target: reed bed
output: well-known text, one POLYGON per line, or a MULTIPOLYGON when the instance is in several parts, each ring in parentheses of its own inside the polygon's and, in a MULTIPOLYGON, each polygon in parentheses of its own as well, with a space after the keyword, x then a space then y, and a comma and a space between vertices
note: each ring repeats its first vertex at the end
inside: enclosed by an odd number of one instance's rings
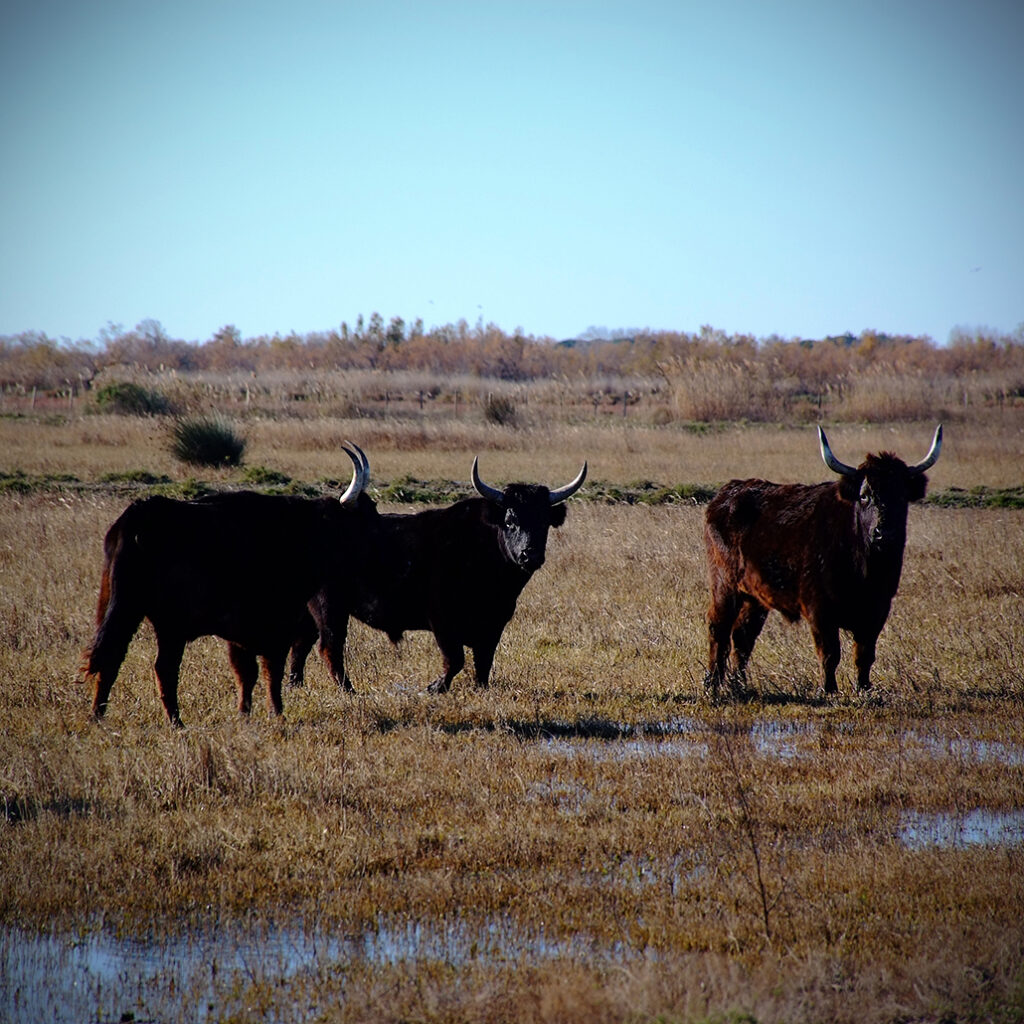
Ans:
MULTIPOLYGON (((681 423, 659 426, 617 419, 570 424, 540 417, 518 429, 492 425, 479 414, 461 419, 368 419, 364 418, 256 419, 240 421, 239 428, 248 440, 246 465, 267 467, 307 483, 347 476, 351 466, 339 448, 344 440, 356 441, 370 456, 374 484, 405 476, 467 482, 472 458, 479 453, 485 478, 567 480, 575 475, 583 458, 589 460, 591 481, 623 484, 647 480, 664 486, 684 483, 720 484, 729 478, 758 476, 781 481, 816 481, 824 478, 815 430, 812 424, 724 424, 699 428, 681 423)), ((175 461, 169 450, 170 431, 162 419, 93 415, 68 418, 0 418, 1 469, 40 475, 72 474, 81 481, 100 482, 112 475, 143 471, 181 481, 197 473, 175 461)), ((930 474, 931 488, 1021 485, 1024 444, 1020 414, 1012 409, 974 411, 969 418, 946 421, 943 455, 930 474)), ((866 451, 893 450, 908 460, 924 456, 937 420, 908 423, 824 423, 837 456, 857 463, 866 451)), ((216 485, 238 484, 245 470, 202 471, 216 485)))
MULTIPOLYGON (((0 1015, 22 1020, 79 1006, 79 1017, 187 1020, 834 1021, 1017 1020, 1024 1014, 1024 723, 1024 512, 912 508, 903 583, 880 641, 874 692, 856 696, 846 650, 837 700, 822 700, 810 632, 770 619, 751 663, 752 700, 736 705, 709 705, 701 685, 706 648, 702 510, 695 506, 631 507, 574 500, 498 649, 492 686, 480 692, 462 675, 447 696, 423 693, 439 662, 430 637, 413 633, 399 645, 356 623, 347 648, 357 696, 339 693, 314 658, 305 689, 286 691, 284 720, 238 719, 224 644, 209 638, 189 646, 181 672, 182 733, 166 726, 151 677, 156 644, 145 626, 131 647, 102 726, 88 721, 89 693, 74 682, 91 633, 103 534, 127 499, 102 488, 0 495, 0 715, 0 965, 0 1015), (148 952, 85 991, 60 988, 61 968, 93 977, 129 940, 148 952), (107 943, 84 968, 71 966, 90 942, 107 943), (977 839, 975 814, 1001 831, 977 839)), ((337 473, 335 446, 347 436, 366 447, 378 478, 464 479, 476 450, 490 479, 569 479, 585 456, 596 479, 720 480, 733 474, 822 479, 811 428, 745 427, 700 434, 669 428, 553 424, 506 432, 481 423, 440 426, 328 419, 253 423, 253 459, 307 480, 337 473)), ((99 479, 114 466, 174 473, 145 422, 92 416, 59 425, 0 420, 0 432, 26 470, 99 479)), ((1019 484, 1019 427, 1006 419, 976 419, 952 429, 932 480, 946 486, 1019 484)), ((927 423, 840 427, 830 437, 843 458, 885 446, 914 458, 929 442, 927 423)))

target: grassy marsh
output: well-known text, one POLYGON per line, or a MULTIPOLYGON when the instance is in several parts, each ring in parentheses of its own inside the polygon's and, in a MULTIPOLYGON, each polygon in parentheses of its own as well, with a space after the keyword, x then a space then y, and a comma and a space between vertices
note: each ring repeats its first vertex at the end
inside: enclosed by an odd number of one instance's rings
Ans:
MULTIPOLYGON (((492 688, 478 692, 461 676, 447 696, 423 693, 439 662, 430 637, 413 633, 398 647, 356 623, 348 641, 356 697, 337 693, 314 658, 304 690, 286 690, 284 722, 237 718, 225 645, 209 638, 189 646, 182 669, 183 734, 166 727, 152 678, 153 636, 145 627, 133 642, 102 726, 88 721, 89 693, 73 683, 91 633, 103 534, 129 498, 99 483, 104 473, 144 471, 181 480, 153 421, 95 416, 60 423, 0 419, 6 470, 75 475, 96 488, 0 494, 0 715, 0 965, 0 1016, 71 1006, 60 978, 91 978, 76 1018, 344 1020, 691 1021, 739 1018, 767 1021, 1019 1020, 1024 1013, 1024 844, 1015 838, 1024 792, 1024 511, 913 507, 903 581, 881 641, 872 695, 856 697, 845 647, 838 700, 820 701, 809 631, 771 618, 751 662, 752 701, 714 708, 700 699, 706 647, 701 508, 682 504, 646 508, 574 500, 498 649, 492 688), (999 841, 928 841, 926 823, 963 820, 980 810, 1009 825, 999 841)), ((568 479, 586 456, 596 482, 718 483, 730 476, 824 479, 811 428, 743 427, 700 432, 638 425, 539 423, 514 431, 475 423, 326 419, 252 422, 252 461, 309 482, 339 473, 338 444, 348 436, 367 449, 378 484, 400 477, 463 481, 478 450, 487 479, 568 479)), ((1024 441, 1018 417, 1007 411, 947 427, 947 447, 931 475, 933 487, 1020 486, 1024 441)), ((829 435, 841 458, 885 447, 917 459, 931 436, 928 423, 840 426, 829 435)), ((237 483, 238 470, 212 480, 237 483)))

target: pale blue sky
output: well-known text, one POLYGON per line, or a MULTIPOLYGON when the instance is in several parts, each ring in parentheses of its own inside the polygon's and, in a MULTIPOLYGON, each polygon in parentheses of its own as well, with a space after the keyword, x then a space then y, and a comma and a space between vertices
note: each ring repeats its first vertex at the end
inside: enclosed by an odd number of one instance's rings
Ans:
POLYGON ((32 329, 75 339, 96 337, 105 324, 157 319, 172 337, 203 341, 230 322, 246 336, 328 329, 374 311, 434 325, 465 318, 560 339, 593 325, 694 330, 707 323, 732 333, 812 337, 870 328, 946 339, 957 325, 1011 332, 1024 320, 1024 4, 1018 0, 603 2, 311 2, 3 0, 0 15, 0 335, 32 329))

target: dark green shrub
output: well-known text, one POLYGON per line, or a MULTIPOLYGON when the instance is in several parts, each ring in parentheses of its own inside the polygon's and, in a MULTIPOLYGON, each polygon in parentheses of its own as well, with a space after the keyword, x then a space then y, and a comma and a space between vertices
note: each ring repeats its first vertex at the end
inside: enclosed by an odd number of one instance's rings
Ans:
POLYGON ((488 395, 484 405, 484 416, 487 421, 496 425, 514 427, 518 425, 518 411, 515 402, 508 397, 497 395, 488 395))
POLYGON ((95 395, 95 402, 98 409, 103 412, 125 415, 162 415, 170 412, 170 404, 165 396, 156 391, 145 388, 135 383, 125 381, 112 383, 99 388, 95 395))
POLYGON ((237 434, 230 424, 219 417, 177 418, 172 427, 169 449, 172 455, 181 461, 191 465, 208 466, 237 466, 241 464, 247 441, 237 434))

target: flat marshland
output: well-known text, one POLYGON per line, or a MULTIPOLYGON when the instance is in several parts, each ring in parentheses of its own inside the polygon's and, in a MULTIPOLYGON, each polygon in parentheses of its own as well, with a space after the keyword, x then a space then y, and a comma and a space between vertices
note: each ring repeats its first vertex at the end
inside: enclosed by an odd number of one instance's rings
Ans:
MULTIPOLYGON (((588 458, 591 478, 549 540, 547 562, 527 587, 497 652, 491 688, 479 691, 464 674, 445 696, 423 692, 441 662, 429 635, 410 633, 398 647, 357 622, 347 644, 356 695, 339 693, 314 655, 304 689, 286 689, 283 720, 270 720, 261 697, 250 720, 239 720, 225 645, 212 638, 190 644, 181 672, 182 731, 169 728, 155 692, 153 633, 144 625, 131 646, 102 725, 89 720, 90 691, 75 682, 92 631, 104 533, 134 494, 124 482, 143 472, 184 488, 190 476, 169 457, 159 419, 71 415, 0 419, 1 467, 17 485, 0 492, 0 1018, 29 1020, 816 1021, 1019 1021, 1024 1009, 1024 509, 912 506, 903 580, 880 644, 871 694, 856 695, 845 637, 838 698, 822 700, 810 630, 771 617, 750 663, 751 700, 714 706, 702 694, 706 647, 702 506, 690 500, 627 504, 615 488, 647 493, 684 484, 711 487, 737 475, 808 481, 826 479, 812 427, 763 424, 696 430, 615 416, 574 421, 533 411, 517 429, 490 424, 464 407, 460 416, 263 418, 247 422, 248 461, 311 484, 350 473, 338 445, 348 437, 367 450, 378 495, 395 480, 465 482, 476 453, 486 480, 565 483, 588 458)), ((1010 406, 947 420, 943 455, 929 475, 933 495, 1024 484, 1024 417, 1010 406)), ((926 451, 934 421, 839 424, 828 432, 838 457, 853 462, 884 447, 915 461, 926 451)), ((238 486, 243 469, 205 474, 209 486, 238 486)))

